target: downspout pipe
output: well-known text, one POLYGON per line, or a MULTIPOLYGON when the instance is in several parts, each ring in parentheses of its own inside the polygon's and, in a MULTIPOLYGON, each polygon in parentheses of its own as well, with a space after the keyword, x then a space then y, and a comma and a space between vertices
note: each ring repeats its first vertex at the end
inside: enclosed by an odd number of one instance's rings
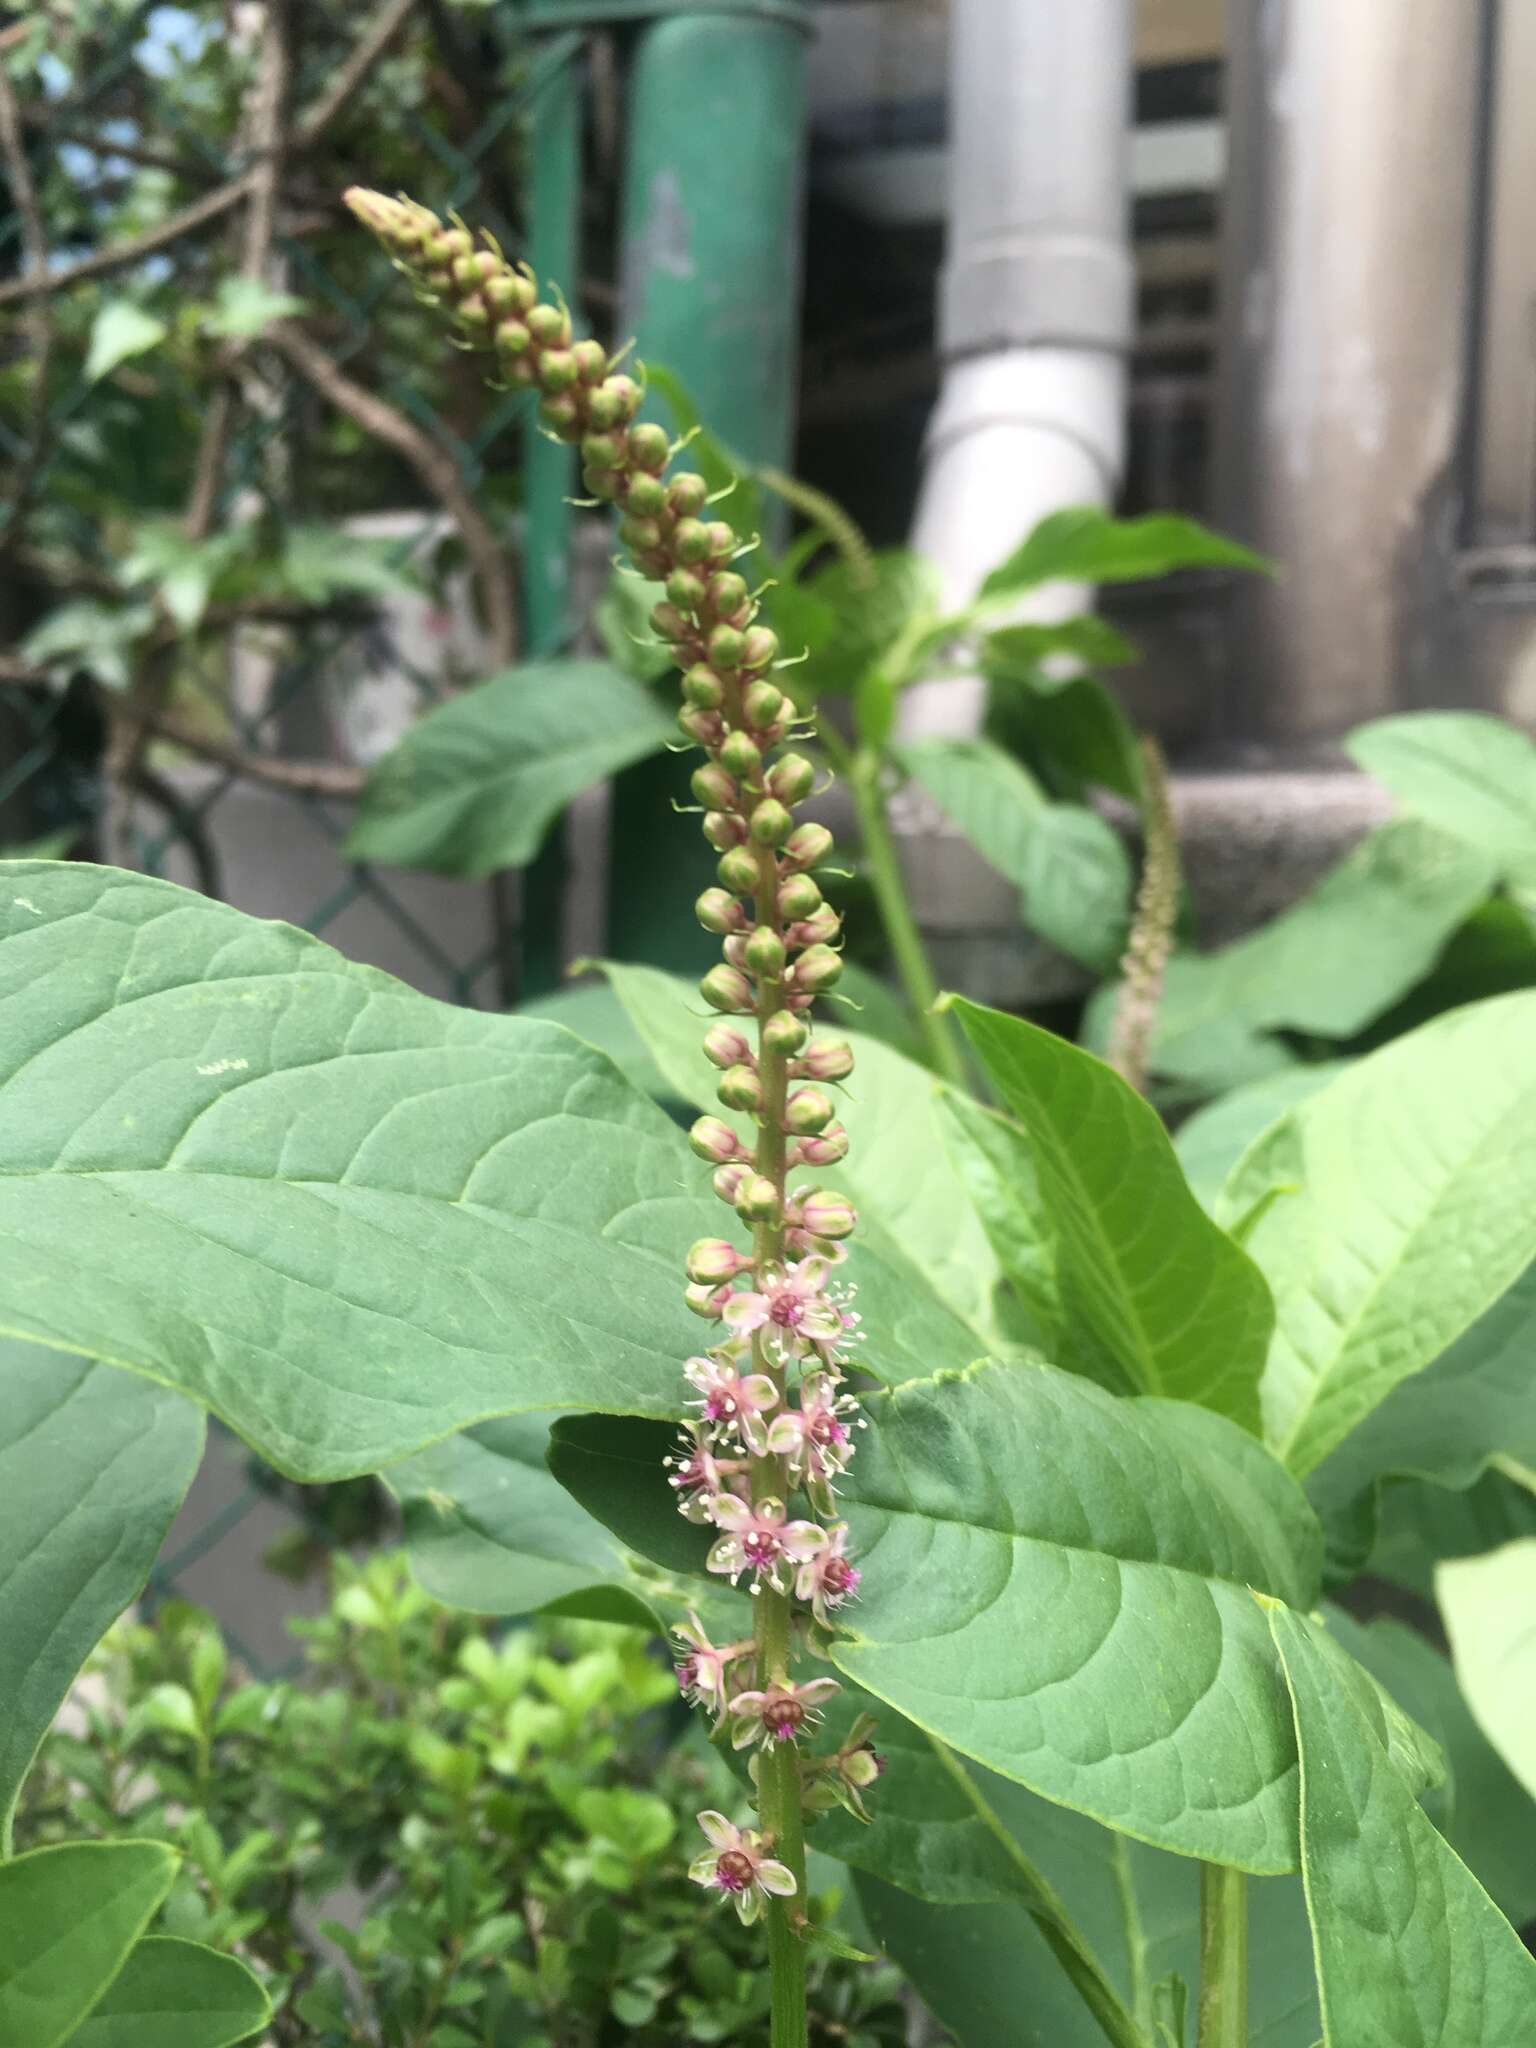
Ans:
MULTIPOLYGON (((912 546, 938 565, 945 604, 957 608, 1039 519, 1064 505, 1113 501, 1124 464, 1127 356, 1133 330, 1134 276, 1129 243, 1128 168, 1133 67, 1132 0, 953 0, 951 39, 948 240, 940 303, 941 389, 927 437, 912 546)), ((918 685, 906 694, 900 723, 906 736, 974 734, 983 714, 983 686, 973 678, 943 678, 918 685)), ((1042 592, 1021 615, 1047 619, 1082 609, 1086 592, 1058 585, 1042 592)))

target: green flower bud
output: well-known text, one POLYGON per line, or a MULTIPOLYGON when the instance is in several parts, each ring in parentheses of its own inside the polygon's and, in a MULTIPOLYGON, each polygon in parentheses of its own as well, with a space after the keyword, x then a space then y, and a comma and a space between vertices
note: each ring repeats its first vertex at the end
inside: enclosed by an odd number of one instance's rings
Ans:
POLYGON ((624 451, 621 436, 611 432, 594 432, 586 435, 581 443, 581 455, 584 463, 598 469, 615 469, 622 463, 624 451))
POLYGON ((750 626, 745 633, 741 661, 741 666, 752 669, 765 669, 777 658, 779 651, 779 642, 776 634, 766 626, 750 626))
POLYGON ((683 689, 690 702, 711 709, 718 709, 723 701, 724 687, 720 677, 704 663, 692 665, 683 678, 683 689))
POLYGON ((734 530, 727 521, 717 520, 709 524, 711 558, 726 562, 734 555, 738 542, 734 530))
POLYGON ((755 1061, 750 1042, 742 1032, 733 1025, 720 1021, 711 1026, 704 1039, 703 1048, 706 1057, 721 1070, 737 1065, 755 1066, 755 1061))
POLYGON ((761 1038, 764 1048, 778 1054, 790 1057, 797 1055, 809 1040, 810 1028, 800 1017, 787 1010, 780 1010, 769 1016, 762 1025, 761 1038))
POLYGON ((695 903, 696 915, 700 924, 713 934, 721 935, 734 931, 742 921, 741 906, 735 897, 722 888, 710 888, 700 894, 695 903))
POLYGON ((695 1154, 708 1162, 719 1165, 735 1160, 740 1150, 740 1142, 735 1132, 720 1119, 706 1115, 698 1118, 690 1128, 687 1140, 695 1154))
POLYGON ((824 903, 806 918, 797 922, 794 928, 794 943, 805 948, 822 944, 829 944, 838 938, 841 928, 841 920, 838 914, 829 904, 824 903))
POLYGON ((796 1090, 787 1101, 785 1115, 786 1130, 800 1136, 815 1135, 823 1131, 835 1118, 835 1106, 829 1097, 818 1088, 802 1088, 796 1090))
POLYGON ((845 1127, 839 1123, 832 1123, 821 1133, 800 1138, 798 1149, 800 1163, 821 1167, 836 1164, 847 1156, 850 1141, 845 1127))
POLYGON ((709 659, 716 668, 735 669, 739 664, 744 636, 736 629, 726 625, 719 625, 711 633, 708 644, 709 659))
POLYGON ((685 1269, 691 1282, 697 1285, 718 1285, 733 1278, 746 1262, 729 1240, 717 1239, 699 1239, 689 1249, 685 1262, 685 1269))
POLYGON ((705 590, 703 579, 693 570, 679 567, 670 574, 666 583, 666 595, 673 605, 688 611, 694 611, 700 608, 704 602, 705 590))
POLYGON ((469 290, 477 286, 481 276, 479 265, 480 256, 490 252, 470 252, 457 257, 451 264, 451 275, 454 283, 462 289, 469 290))
POLYGON ((599 471, 588 468, 583 470, 583 484, 589 495, 607 501, 617 500, 623 484, 622 473, 617 471, 599 471))
POLYGON ((815 1236, 836 1241, 849 1236, 857 1224, 857 1213, 845 1197, 831 1190, 812 1190, 799 1200, 797 1208, 802 1226, 815 1236))
POLYGON ((832 988, 841 977, 843 969, 842 957, 828 945, 819 943, 811 946, 800 956, 794 966, 793 975, 796 988, 813 993, 820 993, 832 988))
POLYGON ((800 1062, 800 1071, 810 1078, 820 1081, 841 1081, 853 1071, 854 1059, 851 1047, 844 1041, 827 1040, 818 1042, 807 1049, 800 1062))
POLYGON ((736 573, 721 571, 710 577, 707 588, 708 602, 720 619, 734 619, 748 602, 749 593, 744 579, 736 573))
POLYGON ((536 359, 531 351, 525 354, 515 354, 501 359, 500 372, 509 384, 519 388, 532 387, 536 376, 536 359))
POLYGON ((481 296, 487 306, 498 316, 521 311, 521 307, 516 289, 516 278, 510 273, 504 271, 484 279, 481 288, 481 296))
POLYGON ((667 641, 678 641, 689 631, 688 622, 674 604, 664 602, 653 606, 649 614, 649 622, 655 632, 667 641))
POLYGON ((749 836, 757 843, 764 846, 775 847, 781 844, 793 829, 793 818, 788 809, 774 797, 764 798, 755 805, 748 819, 749 836))
POLYGON ((735 806, 739 797, 739 790, 733 778, 717 763, 711 762, 702 765, 693 772, 690 781, 692 795, 709 810, 728 810, 735 806))
POLYGON ((772 794, 786 804, 795 805, 803 801, 814 789, 816 771, 813 763, 803 755, 792 752, 782 756, 774 764, 768 776, 768 787, 772 794))
POLYGON ((738 1213, 745 1221, 753 1223, 775 1223, 781 1212, 781 1195, 774 1182, 765 1176, 755 1175, 744 1181, 737 1194, 735 1205, 738 1213))
POLYGON ((711 1177, 712 1189, 719 1199, 733 1207, 743 1184, 751 1175, 751 1166, 738 1158, 718 1167, 711 1177))
POLYGON ((786 960, 786 952, 783 940, 771 926, 761 925, 754 929, 746 941, 745 956, 746 964, 757 977, 766 980, 776 980, 782 976, 786 960))
POLYGON ((529 307, 526 318, 530 331, 541 349, 565 350, 571 342, 571 325, 569 313, 552 304, 538 303, 529 307))
POLYGON ((529 330, 524 322, 514 317, 501 320, 494 332, 494 345, 499 354, 509 356, 523 355, 531 346, 532 338, 529 330))
POLYGON ((678 712, 677 721, 681 729, 700 746, 710 748, 717 743, 721 735, 721 723, 719 714, 689 703, 678 712))
POLYGON ((599 384, 607 372, 607 354, 600 343, 592 339, 583 339, 575 343, 572 351, 580 380, 590 385, 599 384))
POLYGON ((700 991, 710 1006, 728 1014, 748 1014, 754 1009, 753 991, 745 975, 733 967, 721 963, 708 971, 700 981, 700 991))
POLYGON ((634 427, 631 433, 629 446, 631 457, 639 468, 658 475, 665 467, 670 455, 670 438, 661 426, 653 422, 644 422, 634 427))
POLYGON ((673 535, 673 549, 678 561, 691 566, 705 562, 710 553, 708 528, 700 521, 692 517, 679 520, 673 535))
POLYGON ((794 867, 808 869, 821 863, 832 850, 834 842, 832 833, 823 825, 811 821, 798 826, 784 846, 784 858, 794 867))
POLYGON ((809 916, 820 906, 822 899, 821 889, 810 876, 802 873, 790 876, 779 887, 776 900, 780 918, 792 923, 809 916))
POLYGON ((701 1284, 691 1284, 684 1291, 684 1303, 694 1313, 708 1320, 720 1320, 725 1296, 720 1288, 701 1284))
POLYGON ((462 298, 455 309, 458 321, 464 326, 476 329, 488 326, 492 318, 491 310, 478 295, 462 298))
POLYGON ((627 514, 619 523, 620 538, 633 550, 645 550, 657 548, 662 538, 660 527, 654 519, 627 514))
POLYGON ((574 355, 567 349, 548 349, 542 354, 538 369, 538 382, 546 393, 553 395, 567 391, 579 380, 574 355))
POLYGON ((761 730, 773 727, 784 711, 785 699, 782 692, 766 680, 760 679, 750 683, 743 696, 743 714, 748 725, 761 730))
POLYGON ((724 886, 735 893, 746 894, 755 891, 759 877, 758 865, 755 857, 745 846, 735 845, 724 852, 717 866, 717 872, 724 886))
POLYGON ((565 440, 579 439, 581 427, 580 411, 576 400, 568 394, 563 393, 542 398, 539 407, 539 418, 565 440))
POLYGON ((729 733, 721 749, 720 758, 724 766, 743 784, 754 782, 760 773, 762 765, 761 750, 747 733, 738 728, 729 733))
POLYGON ((757 1113, 761 1109, 763 1101, 762 1083, 755 1068, 740 1065, 731 1067, 723 1073, 717 1087, 717 1094, 724 1105, 738 1111, 757 1113))
MULTIPOLYGON (((737 812, 707 812, 702 824, 703 835, 710 846, 722 854, 742 846, 746 836, 745 820, 737 812)), ((755 886, 757 864, 753 861, 753 881, 748 886, 755 886)))
POLYGON ((630 476, 626 500, 627 510, 639 516, 654 519, 666 508, 667 497, 665 488, 657 478, 641 473, 630 476))
POLYGON ((673 478, 668 487, 668 501, 675 515, 680 519, 697 516, 707 502, 708 486, 703 476, 693 472, 683 472, 673 478))

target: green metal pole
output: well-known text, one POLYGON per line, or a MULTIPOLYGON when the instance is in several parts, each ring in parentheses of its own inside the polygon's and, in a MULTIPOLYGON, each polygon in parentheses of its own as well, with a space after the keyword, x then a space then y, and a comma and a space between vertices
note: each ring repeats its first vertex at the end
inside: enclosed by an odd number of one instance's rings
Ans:
MULTIPOLYGON (((800 218, 806 121, 806 23, 788 10, 771 13, 679 13, 646 26, 635 40, 628 95, 628 150, 624 199, 621 333, 635 336, 639 358, 665 365, 681 379, 709 428, 746 459, 787 468, 791 462, 799 312, 800 218)), ((610 951, 685 971, 702 970, 713 950, 688 913, 690 867, 700 890, 714 879, 706 851, 694 836, 657 828, 671 797, 687 803, 687 766, 666 756, 627 772, 615 782, 609 915, 610 951)))
MULTIPOLYGON (((574 450, 545 437, 530 406, 525 445, 525 534, 522 578, 526 652, 532 659, 556 653, 568 637, 573 523, 571 500, 577 482, 574 450)), ((530 120, 532 156, 530 260, 540 279, 554 279, 574 294, 578 284, 580 204, 581 82, 576 62, 564 62, 553 71, 534 99, 530 120)), ((522 877, 522 997, 526 1000, 559 986, 563 964, 561 956, 562 913, 568 871, 562 818, 522 877)))

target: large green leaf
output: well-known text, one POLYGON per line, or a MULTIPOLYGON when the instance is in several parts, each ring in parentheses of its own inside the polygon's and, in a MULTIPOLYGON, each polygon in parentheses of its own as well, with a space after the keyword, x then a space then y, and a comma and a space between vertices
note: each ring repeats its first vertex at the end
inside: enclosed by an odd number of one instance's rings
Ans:
POLYGON ((1402 1476, 1422 1477, 1456 1489, 1472 1485, 1491 1462, 1536 1477, 1536 1268, 1534 1264, 1434 1362, 1402 1382, 1308 1476, 1307 1491, 1322 1514, 1336 1514, 1379 1479, 1402 1476))
POLYGON ((87 2019, 68 2037, 68 2048, 228 2048, 260 2031, 271 2017, 271 2001, 251 1971, 241 1961, 190 1941, 167 1937, 146 1937, 132 1950, 123 1968, 87 2019))
POLYGON ((118 1614, 141 1590, 162 1540, 198 1466, 204 1437, 203 1412, 180 1395, 106 1366, 94 1365, 12 1339, 0 1339, 0 1836, 5 1834, 22 1779, 46 1729, 88 1653, 118 1614))
POLYGON ((1457 927, 1487 897, 1496 876, 1486 856, 1418 819, 1400 819, 1375 830, 1299 902, 1257 931, 1210 956, 1179 955, 1170 965, 1152 1053, 1154 1069, 1187 1078, 1198 1069, 1201 1046, 1219 1043, 1237 1025, 1254 1034, 1284 1028, 1341 1040, 1356 1035, 1427 973, 1457 927))
POLYGON ((448 1604, 482 1614, 516 1615, 568 1604, 601 1589, 610 1612, 645 1626, 655 1618, 643 1603, 640 1583, 623 1550, 550 1473, 545 1459, 551 1429, 543 1416, 506 1417, 450 1438, 390 1468, 383 1476, 402 1506, 404 1533, 415 1574, 430 1593, 448 1604))
POLYGON ((351 858, 419 867, 446 874, 481 877, 531 860, 551 820, 581 791, 663 747, 675 729, 656 697, 616 667, 598 660, 562 660, 514 667, 438 706, 415 724, 370 773, 345 850, 351 858))
POLYGON ((457 1429, 505 1412, 597 1408, 662 1415, 678 1412, 678 1363, 696 1343, 699 1325, 682 1304, 676 1262, 689 1240, 718 1225, 719 1204, 683 1191, 699 1170, 672 1121, 627 1086, 605 1058, 554 1026, 442 1006, 286 927, 264 924, 169 884, 80 865, 15 864, 0 904, 0 999, 6 1072, 0 1083, 0 1329, 137 1370, 205 1401, 282 1468, 316 1480, 376 1468, 457 1429))
POLYGON ((1030 838, 1049 802, 1033 776, 1004 749, 982 738, 933 738, 907 742, 891 749, 902 772, 918 783, 975 848, 1002 875, 1020 887, 1030 838))
POLYGON ((848 1478, 845 1507, 865 1574, 851 1636, 835 1645, 834 1658, 858 1683, 955 1748, 1022 1784, 1159 1846, 1273 1873, 1296 1867, 1294 1749, 1276 1664, 1251 1586, 1305 1606, 1315 1598, 1320 1536, 1299 1490, 1254 1440, 1218 1415, 1172 1402, 1118 1400, 1086 1381, 1044 1366, 987 1365, 871 1398, 872 1424, 848 1478))
MULTIPOLYGON (((1055 1911, 1098 1974, 1145 2025, 1152 1983, 1176 1971, 1192 1984, 1197 1976, 1199 1906, 1197 1865, 1133 1840, 955 1755, 855 1687, 828 1708, 828 1740, 836 1741, 851 1714, 873 1708, 877 1717, 875 1740, 888 1765, 870 1800, 872 1820, 863 1824, 835 1809, 816 1825, 815 1844, 868 1876, 924 1900, 935 1910, 882 1913, 879 1931, 938 2012, 953 2027, 976 1994, 990 2002, 1013 1971, 1010 1952, 1025 1957, 1043 1993, 1056 1968, 1038 1935, 1055 1911), (948 1968, 940 1951, 947 1936, 955 1940, 954 1958, 973 1954, 986 1989, 968 1993, 965 1972, 948 1968)), ((1254 1930, 1250 2038, 1274 2048, 1311 2048, 1319 2030, 1300 1880, 1288 1878, 1255 1883, 1251 1902, 1254 1930)), ((1102 2041, 1082 2009, 1062 2033, 1061 2044, 1102 2041)))
POLYGON ((1436 1572, 1445 1560, 1476 1557, 1505 1544, 1536 1535, 1536 1493, 1494 1468, 1468 1488, 1451 1491, 1435 1483, 1408 1479, 1381 1488, 1379 1514, 1369 1531, 1364 1555, 1354 1567, 1413 1592, 1426 1601, 1434 1600, 1436 1572))
POLYGON ((1478 1557, 1442 1562, 1436 1571, 1436 1589, 1462 1691, 1481 1729, 1531 1797, 1536 1798, 1536 1587, 1536 1538, 1525 1538, 1478 1557))
POLYGON ((1478 713, 1439 711, 1408 714, 1375 721, 1352 732, 1343 744, 1360 767, 1386 785, 1404 806, 1487 854, 1516 886, 1536 887, 1536 746, 1527 734, 1502 720, 1478 713))
POLYGON ((149 1842, 92 1842, 43 1848, 0 1864, 0 2041, 8 2048, 60 2048, 107 1990, 172 1883, 179 1860, 170 1848, 149 1842))
POLYGON ((1529 2036, 1536 2021, 1536 1963, 1467 1869, 1424 1814, 1392 1760, 1378 1698, 1363 1673, 1316 1623, 1278 1607, 1269 1615, 1293 1701, 1301 1774, 1303 1872, 1313 1930, 1327 2048, 1505 2048, 1529 2036))
POLYGON ((1189 567, 1267 568, 1265 558, 1179 514, 1152 514, 1120 520, 1094 506, 1067 507, 1042 519, 1010 557, 984 579, 980 593, 983 600, 1005 600, 1048 581, 1062 579, 1097 584, 1144 580, 1189 567))
MULTIPOLYGON (((851 1031, 856 1068, 842 1095, 839 1112, 850 1134, 850 1157, 841 1169, 816 1169, 816 1182, 844 1187, 856 1199, 863 1217, 880 1222, 950 1306, 986 1335, 991 1293, 998 1276, 996 1262, 943 1142, 940 1105, 947 1089, 930 1072, 879 1041, 851 1031)), ((669 1085, 681 1100, 723 1115, 714 1093, 718 1075, 700 1050, 706 1025, 695 990, 688 983, 650 968, 610 961, 603 969, 669 1085)), ((861 1269, 867 1267, 867 1240, 861 1236, 856 1248, 861 1269)))
POLYGON ((1157 1113, 1107 1065, 1056 1036, 1015 1018, 957 999, 953 1007, 1005 1105, 1019 1119, 1034 1162, 1043 1214, 1053 1238, 1061 1319, 1050 1354, 1113 1385, 1200 1402, 1256 1427, 1258 1415, 1257 1387, 1273 1314, 1264 1281, 1245 1254, 1203 1213, 1188 1187, 1157 1113))
POLYGON ((1423 1803, 1432 1820, 1509 1919, 1520 1926, 1536 1915, 1536 1799, 1525 1792, 1471 1715, 1449 1659, 1416 1631, 1389 1617, 1361 1625, 1335 1607, 1327 1610, 1329 1632, 1437 1743, 1447 1772, 1444 1784, 1425 1793, 1423 1803))
POLYGON ((1344 1070, 1345 1062, 1329 1061, 1292 1067, 1233 1089, 1202 1107, 1181 1124, 1174 1139, 1175 1150, 1193 1191, 1207 1211, 1215 1210, 1228 1175, 1251 1143, 1291 1108, 1312 1096, 1344 1070))
POLYGON ((1267 1437, 1296 1472, 1309 1472, 1402 1381, 1422 1370, 1482 1314, 1536 1255, 1536 993, 1521 993, 1456 1010, 1357 1063, 1262 1136, 1233 1170, 1220 1212, 1231 1219, 1257 1215, 1246 1246, 1270 1281, 1278 1317, 1263 1386, 1267 1437))

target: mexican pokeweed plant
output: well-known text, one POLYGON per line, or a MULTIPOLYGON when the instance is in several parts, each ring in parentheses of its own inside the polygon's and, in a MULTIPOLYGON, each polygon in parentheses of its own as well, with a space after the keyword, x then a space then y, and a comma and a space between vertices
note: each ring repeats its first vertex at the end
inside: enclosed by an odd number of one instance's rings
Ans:
MULTIPOLYGON (((146 878, 76 865, 8 863, 0 896, 0 1000, 6 1008, 0 1319, 5 1333, 6 1684, 0 1796, 8 1807, 71 1673, 147 1568, 213 1410, 283 1472, 310 1482, 384 1471, 425 1586, 469 1608, 646 1621, 671 1637, 683 1690, 740 1776, 698 1819, 697 1897, 765 1932, 772 2048, 804 2048, 807 1956, 841 1940, 808 1911, 806 1841, 852 1866, 867 1923, 961 2040, 1206 2048, 1495 2048, 1536 2028, 1536 1967, 1511 1924, 1532 1915, 1528 1767, 1498 1696, 1498 1601, 1430 1516, 1393 1521, 1405 1493, 1518 1516, 1528 1499, 1530 1270, 1536 1254, 1536 998, 1518 992, 1454 1009, 1356 1062, 1246 1146, 1208 1212, 1194 1197, 1154 1107, 1092 1053, 957 996, 948 1006, 989 1085, 986 1105, 887 1048, 823 1035, 811 1013, 839 980, 838 921, 821 896, 829 835, 794 816, 811 786, 777 645, 739 568, 741 543, 625 374, 496 249, 412 202, 351 196, 413 281, 572 444, 642 575, 665 584, 651 624, 678 658, 705 832, 721 869, 698 914, 723 945, 696 1019, 665 976, 615 973, 669 1087, 702 1107, 685 1135, 600 1053, 551 1023, 450 1010, 297 934, 146 878), (1420 1635, 1354 1619, 1337 1601, 1365 1570, 1443 1588, 1465 1686, 1420 1635)), ((175 1857, 150 1843, 25 1845, 0 1868, 0 2036, 28 2048, 79 2038, 127 1976, 175 1857)))

